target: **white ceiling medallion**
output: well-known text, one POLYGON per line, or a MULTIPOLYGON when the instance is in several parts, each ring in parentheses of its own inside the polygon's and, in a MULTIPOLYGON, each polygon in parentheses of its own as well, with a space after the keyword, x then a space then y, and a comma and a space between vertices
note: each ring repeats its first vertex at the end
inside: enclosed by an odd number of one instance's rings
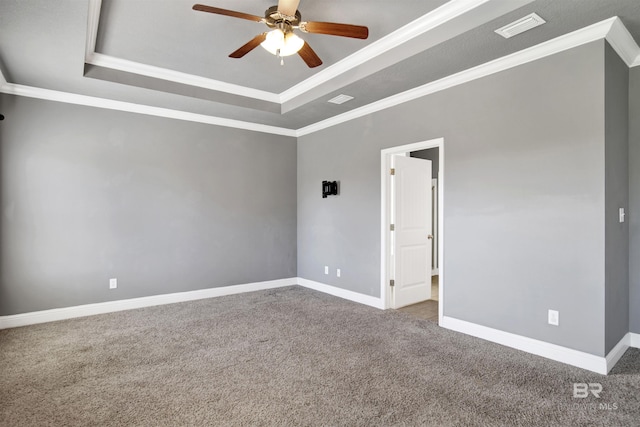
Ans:
POLYGON ((355 98, 349 95, 341 94, 337 96, 327 101, 327 102, 339 105, 351 100, 355 98))
POLYGON ((507 39, 544 24, 547 22, 534 12, 516 21, 506 25, 494 31, 500 35, 507 39))

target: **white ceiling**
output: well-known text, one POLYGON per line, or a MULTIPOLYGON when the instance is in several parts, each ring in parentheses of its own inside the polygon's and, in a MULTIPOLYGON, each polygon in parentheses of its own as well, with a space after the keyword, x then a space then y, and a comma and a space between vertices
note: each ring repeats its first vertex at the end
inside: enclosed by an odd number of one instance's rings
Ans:
MULTIPOLYGON (((276 4, 277 0, 176 0, 172 1, 142 0, 102 0, 96 50, 107 55, 276 93, 282 92, 321 70, 312 70, 297 56, 285 59, 285 66, 280 66, 279 60, 263 49, 256 49, 242 59, 231 59, 228 55, 255 36, 269 29, 264 24, 192 10, 192 6, 196 2, 263 16, 266 9, 276 4)), ((394 2, 394 13, 388 13, 390 1, 365 0, 347 1, 339 0, 303 1, 299 6, 303 20, 350 23, 370 26, 370 37, 366 40, 361 40, 314 34, 300 34, 323 60, 325 68, 442 5, 447 0, 408 0, 394 2)))
MULTIPOLYGON (((191 10, 194 0, 1 0, 0 5, 0 68, 7 82, 24 87, 90 97, 97 104, 100 99, 215 118, 295 130, 313 124, 522 50, 617 15, 636 41, 640 41, 640 0, 405 0, 401 1, 363 0, 302 0, 299 9, 304 19, 365 25, 371 30, 369 40, 361 40, 314 34, 300 34, 324 61, 322 66, 310 70, 298 56, 286 57, 284 66, 273 56, 259 47, 241 59, 229 59, 227 55, 267 28, 263 24, 191 10), (508 40, 498 37, 493 30, 535 11, 546 20, 547 24, 508 40), (328 104, 327 100, 340 93, 355 96, 354 100, 341 105, 328 104)), ((196 0, 201 3, 261 16, 277 0, 196 0)))

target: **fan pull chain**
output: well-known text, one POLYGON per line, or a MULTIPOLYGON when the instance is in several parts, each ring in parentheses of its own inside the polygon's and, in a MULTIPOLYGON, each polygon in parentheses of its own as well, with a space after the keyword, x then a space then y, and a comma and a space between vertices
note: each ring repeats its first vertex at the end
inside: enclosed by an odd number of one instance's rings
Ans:
POLYGON ((280 54, 280 49, 277 49, 276 51, 276 55, 279 59, 280 57, 280 65, 283 66, 284 64, 284 59, 280 54))

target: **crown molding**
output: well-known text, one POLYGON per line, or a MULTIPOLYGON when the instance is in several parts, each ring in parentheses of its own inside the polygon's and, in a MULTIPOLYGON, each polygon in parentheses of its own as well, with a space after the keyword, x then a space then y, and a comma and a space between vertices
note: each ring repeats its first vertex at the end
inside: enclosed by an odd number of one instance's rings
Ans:
POLYGON ((361 107, 302 128, 297 131, 298 136, 303 136, 352 120, 414 100, 443 90, 533 61, 594 41, 608 37, 615 41, 620 37, 621 31, 611 31, 613 27, 624 26, 617 16, 526 49, 426 84, 386 98, 361 107))
POLYGON ((317 73, 280 94, 281 103, 287 102, 313 89, 317 86, 327 82, 350 70, 407 42, 445 23, 492 0, 465 0, 463 1, 450 1, 393 32, 361 49, 353 54, 317 73))
POLYGON ((85 63, 92 65, 145 76, 149 77, 202 88, 250 98, 280 104, 280 99, 278 95, 274 93, 246 87, 190 74, 155 66, 140 63, 94 52, 88 55, 85 60, 85 63))
POLYGON ((395 106, 462 84, 594 41, 606 39, 629 67, 640 65, 640 49, 617 16, 529 48, 444 78, 369 104, 359 108, 304 127, 297 130, 169 109, 44 89, 7 83, 0 69, 0 92, 15 95, 130 112, 202 123, 292 137, 300 137, 395 106))
POLYGON ((85 63, 92 65, 140 75, 182 84, 231 94, 269 102, 280 104, 280 96, 274 93, 233 84, 217 80, 177 71, 101 54, 95 51, 99 25, 102 0, 89 0, 87 26, 87 35, 85 53, 85 63))
POLYGON ((95 51, 99 25, 102 0, 89 0, 88 8, 87 33, 85 52, 85 63, 92 65, 173 82, 231 94, 280 104, 280 98, 278 94, 233 84, 160 67, 149 65, 98 53, 95 51))
POLYGON ((91 56, 95 51, 96 47, 97 37, 100 15, 102 0, 89 0, 88 5, 88 14, 87 31, 85 49, 85 60, 91 56))
POLYGON ((627 29, 619 18, 615 17, 610 29, 605 38, 618 54, 622 60, 626 63, 628 67, 634 67, 640 65, 640 49, 627 29))
POLYGON ((2 86, 0 92, 13 95, 93 107, 148 115, 201 123, 270 134, 292 137, 297 137, 296 130, 267 125, 182 111, 108 99, 64 92, 9 83, 2 86))
MULTIPOLYGON (((484 5, 495 4, 494 9, 501 10, 507 7, 511 10, 528 3, 533 0, 513 0, 506 6, 498 0, 452 0, 360 50, 286 90, 278 94, 212 79, 123 59, 95 52, 102 0, 89 0, 85 60, 88 64, 187 85, 275 103, 281 105, 303 95, 332 80, 382 55, 407 43, 416 38, 484 5)), ((487 19, 496 17, 482 15, 487 19)), ((327 93, 335 88, 327 88, 327 93)))

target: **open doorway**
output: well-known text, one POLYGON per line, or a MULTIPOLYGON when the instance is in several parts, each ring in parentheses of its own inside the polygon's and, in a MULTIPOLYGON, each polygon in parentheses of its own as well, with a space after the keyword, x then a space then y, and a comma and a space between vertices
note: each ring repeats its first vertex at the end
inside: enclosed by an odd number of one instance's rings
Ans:
POLYGON ((385 308, 397 308, 430 320, 439 321, 443 316, 444 285, 442 204, 443 196, 444 159, 443 138, 385 149, 381 151, 382 218, 381 223, 382 251, 381 294, 385 308))

